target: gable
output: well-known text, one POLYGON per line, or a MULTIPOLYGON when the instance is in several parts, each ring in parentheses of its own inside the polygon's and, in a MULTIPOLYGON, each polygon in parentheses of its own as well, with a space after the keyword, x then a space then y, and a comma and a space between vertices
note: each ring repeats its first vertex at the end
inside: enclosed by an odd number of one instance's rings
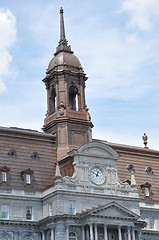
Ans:
POLYGON ((137 219, 140 217, 137 214, 124 207, 119 204, 115 202, 112 202, 108 204, 102 207, 101 207, 89 212, 88 215, 91 216, 102 217, 106 218, 110 218, 127 219, 137 219))
POLYGON ((71 151, 69 154, 71 156, 73 156, 77 154, 80 155, 91 156, 95 156, 117 160, 119 157, 118 153, 115 150, 104 143, 102 143, 98 141, 93 141, 91 142, 86 144, 80 147, 76 150, 71 151))

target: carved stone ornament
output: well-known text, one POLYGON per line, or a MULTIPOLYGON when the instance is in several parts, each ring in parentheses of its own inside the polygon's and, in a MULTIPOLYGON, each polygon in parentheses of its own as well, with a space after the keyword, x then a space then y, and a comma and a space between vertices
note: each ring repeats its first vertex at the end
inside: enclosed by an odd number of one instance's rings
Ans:
POLYGON ((59 115, 62 116, 64 115, 65 111, 65 107, 63 101, 61 101, 59 108, 59 115))

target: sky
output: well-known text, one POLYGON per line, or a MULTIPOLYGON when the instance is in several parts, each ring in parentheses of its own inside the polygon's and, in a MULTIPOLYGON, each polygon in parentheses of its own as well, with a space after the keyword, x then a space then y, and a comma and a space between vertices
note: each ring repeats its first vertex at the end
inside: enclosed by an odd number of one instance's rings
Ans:
POLYGON ((93 131, 93 138, 102 139, 111 142, 136 146, 143 147, 142 137, 145 131, 148 137, 148 147, 154 149, 159 150, 159 34, 159 0, 115 0, 111 1, 101 0, 77 0, 26 0, 16 0, 12 1, 8 0, 0 0, 0 126, 7 127, 17 127, 37 130, 42 131, 43 122, 46 112, 46 90, 42 80, 46 74, 46 70, 58 44, 59 38, 59 12, 61 5, 64 10, 65 30, 67 40, 75 54, 79 59, 84 70, 88 77, 86 84, 86 100, 94 126, 93 131))

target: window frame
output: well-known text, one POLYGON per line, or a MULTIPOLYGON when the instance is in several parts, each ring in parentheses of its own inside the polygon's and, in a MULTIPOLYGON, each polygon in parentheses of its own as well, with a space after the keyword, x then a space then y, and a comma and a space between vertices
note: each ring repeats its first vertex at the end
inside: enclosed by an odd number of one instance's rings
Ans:
POLYGON ((148 182, 145 183, 141 185, 140 185, 145 198, 151 198, 152 196, 151 184, 148 182))
POLYGON ((24 185, 27 185, 28 186, 32 184, 33 179, 33 175, 34 171, 29 168, 27 169, 25 169, 25 170, 21 172, 24 183, 24 185), (27 180, 27 176, 28 178, 30 175, 30 181, 27 180))
MULTIPOLYGON (((27 221, 32 221, 33 219, 33 207, 31 206, 26 206, 26 211, 25 215, 26 213, 25 217, 27 221), (30 214, 30 218, 27 217, 28 212, 28 210, 30 214)), ((28 214, 28 216, 29 216, 29 215, 28 214)))
POLYGON ((9 205, 7 204, 2 204, 1 207, 1 219, 8 220, 9 218, 9 205), (3 207, 5 209, 6 207, 7 211, 3 210, 3 207), (7 216, 5 217, 3 217, 3 214, 7 216))
POLYGON ((49 203, 48 204, 48 214, 49 216, 53 216, 53 203, 51 202, 49 203))
POLYGON ((77 234, 75 232, 71 231, 70 233, 69 231, 69 240, 77 240, 77 234), (74 236, 71 236, 72 233, 74 236))
POLYGON ((5 184, 9 182, 9 173, 10 169, 8 167, 4 166, 0 168, 0 182, 3 184, 5 184), (3 174, 5 174, 5 181, 3 178, 3 174))
POLYGON ((69 200, 69 214, 72 215, 76 215, 77 211, 76 206, 76 200, 69 200))
POLYGON ((31 175, 30 174, 26 174, 25 176, 26 180, 25 178, 26 184, 29 184, 30 186, 31 182, 31 175))

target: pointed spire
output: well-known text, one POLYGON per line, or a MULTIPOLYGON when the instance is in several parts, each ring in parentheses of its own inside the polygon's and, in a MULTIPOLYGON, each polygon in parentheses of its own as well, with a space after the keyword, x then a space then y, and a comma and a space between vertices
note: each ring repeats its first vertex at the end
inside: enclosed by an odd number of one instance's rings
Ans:
POLYGON ((73 51, 71 51, 71 47, 67 45, 68 40, 67 42, 65 32, 64 19, 63 15, 64 11, 63 13, 63 9, 61 6, 60 11, 60 39, 57 49, 56 47, 56 51, 54 55, 56 56, 59 52, 63 51, 71 53, 73 53, 73 51))
POLYGON ((60 168, 58 162, 56 165, 56 171, 55 176, 56 178, 61 177, 60 168))
POLYGON ((60 42, 58 43, 67 44, 67 42, 65 34, 64 19, 63 15, 64 11, 63 13, 63 9, 61 6, 60 13, 60 42))

